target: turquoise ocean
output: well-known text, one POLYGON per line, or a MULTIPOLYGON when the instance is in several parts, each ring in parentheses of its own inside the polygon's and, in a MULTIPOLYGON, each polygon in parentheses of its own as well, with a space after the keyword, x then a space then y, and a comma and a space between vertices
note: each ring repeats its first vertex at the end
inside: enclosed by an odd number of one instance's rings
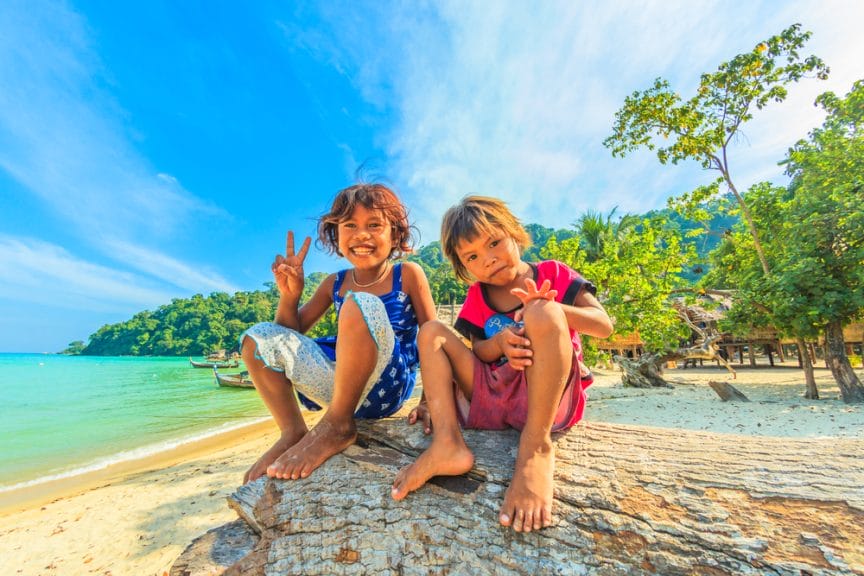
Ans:
POLYGON ((0 478, 0 492, 99 469, 114 463, 159 453, 177 446, 262 420, 269 414, 254 389, 218 388, 211 369, 194 369, 186 358, 94 357, 33 354, 0 354, 0 478))

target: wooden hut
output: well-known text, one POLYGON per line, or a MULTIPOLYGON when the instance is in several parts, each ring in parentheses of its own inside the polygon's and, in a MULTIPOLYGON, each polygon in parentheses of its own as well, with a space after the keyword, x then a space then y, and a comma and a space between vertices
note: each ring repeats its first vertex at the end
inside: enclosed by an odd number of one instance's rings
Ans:
POLYGON ((633 358, 637 358, 644 352, 644 344, 638 331, 626 334, 615 334, 609 338, 596 341, 598 349, 622 356, 633 358))

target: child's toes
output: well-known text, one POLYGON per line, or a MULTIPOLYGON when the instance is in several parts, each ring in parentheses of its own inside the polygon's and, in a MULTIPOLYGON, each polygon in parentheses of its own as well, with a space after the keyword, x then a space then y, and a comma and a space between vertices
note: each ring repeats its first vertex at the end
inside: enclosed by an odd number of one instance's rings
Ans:
POLYGON ((544 507, 541 514, 542 518, 542 527, 550 527, 553 523, 553 519, 551 507, 544 507))

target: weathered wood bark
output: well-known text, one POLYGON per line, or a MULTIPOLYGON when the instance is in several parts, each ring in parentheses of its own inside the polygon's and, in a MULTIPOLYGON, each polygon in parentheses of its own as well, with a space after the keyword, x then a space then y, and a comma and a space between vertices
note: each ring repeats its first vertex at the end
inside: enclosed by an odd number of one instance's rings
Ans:
MULTIPOLYGON (((864 441, 847 439, 807 440, 737 436, 603 424, 583 424, 557 438, 555 526, 525 535, 498 526, 498 511, 512 471, 518 438, 516 432, 466 432, 466 440, 478 456, 476 466, 467 477, 439 479, 398 503, 389 498, 393 474, 429 443, 418 427, 407 427, 403 421, 362 422, 359 443, 329 461, 304 481, 259 480, 236 491, 233 505, 262 532, 257 546, 243 559, 223 572, 227 574, 649 574, 677 575, 704 574, 864 574, 864 468, 859 464, 864 441)), ((194 544, 172 568, 172 576, 218 573, 188 571, 188 567, 208 564, 190 559, 194 544)))
POLYGON ((723 401, 740 401, 749 402, 749 398, 747 396, 731 385, 725 382, 713 381, 709 381, 709 385, 718 395, 723 401))
POLYGON ((828 324, 825 331, 825 343, 826 361, 840 390, 843 401, 847 403, 857 403, 864 402, 864 387, 851 367, 846 352, 841 321, 836 321, 828 324))
POLYGON ((675 356, 669 355, 659 355, 652 353, 644 353, 637 359, 631 359, 617 355, 613 356, 613 361, 622 369, 622 382, 624 386, 641 388, 660 387, 672 388, 673 387, 662 375, 662 366, 675 356))

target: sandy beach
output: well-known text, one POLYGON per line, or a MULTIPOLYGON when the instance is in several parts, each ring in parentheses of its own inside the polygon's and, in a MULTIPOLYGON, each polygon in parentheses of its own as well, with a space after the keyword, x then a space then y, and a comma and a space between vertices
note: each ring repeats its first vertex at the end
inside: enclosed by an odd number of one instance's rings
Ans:
MULTIPOLYGON (((246 468, 276 439, 276 427, 268 421, 164 454, 67 481, 22 492, 0 494, 0 548, 3 552, 5 573, 20 575, 165 575, 176 558, 194 538, 212 528, 237 518, 224 501, 239 483, 246 468)), ((672 389, 623 389, 616 371, 598 371, 591 392, 585 422, 615 422, 736 434, 799 437, 864 437, 864 405, 844 405, 829 372, 823 367, 816 372, 822 400, 803 400, 803 374, 788 363, 786 368, 738 368, 737 378, 717 367, 668 370, 666 375, 676 386, 672 389), (725 403, 706 385, 709 380, 728 381, 750 398, 750 402, 725 403)))

